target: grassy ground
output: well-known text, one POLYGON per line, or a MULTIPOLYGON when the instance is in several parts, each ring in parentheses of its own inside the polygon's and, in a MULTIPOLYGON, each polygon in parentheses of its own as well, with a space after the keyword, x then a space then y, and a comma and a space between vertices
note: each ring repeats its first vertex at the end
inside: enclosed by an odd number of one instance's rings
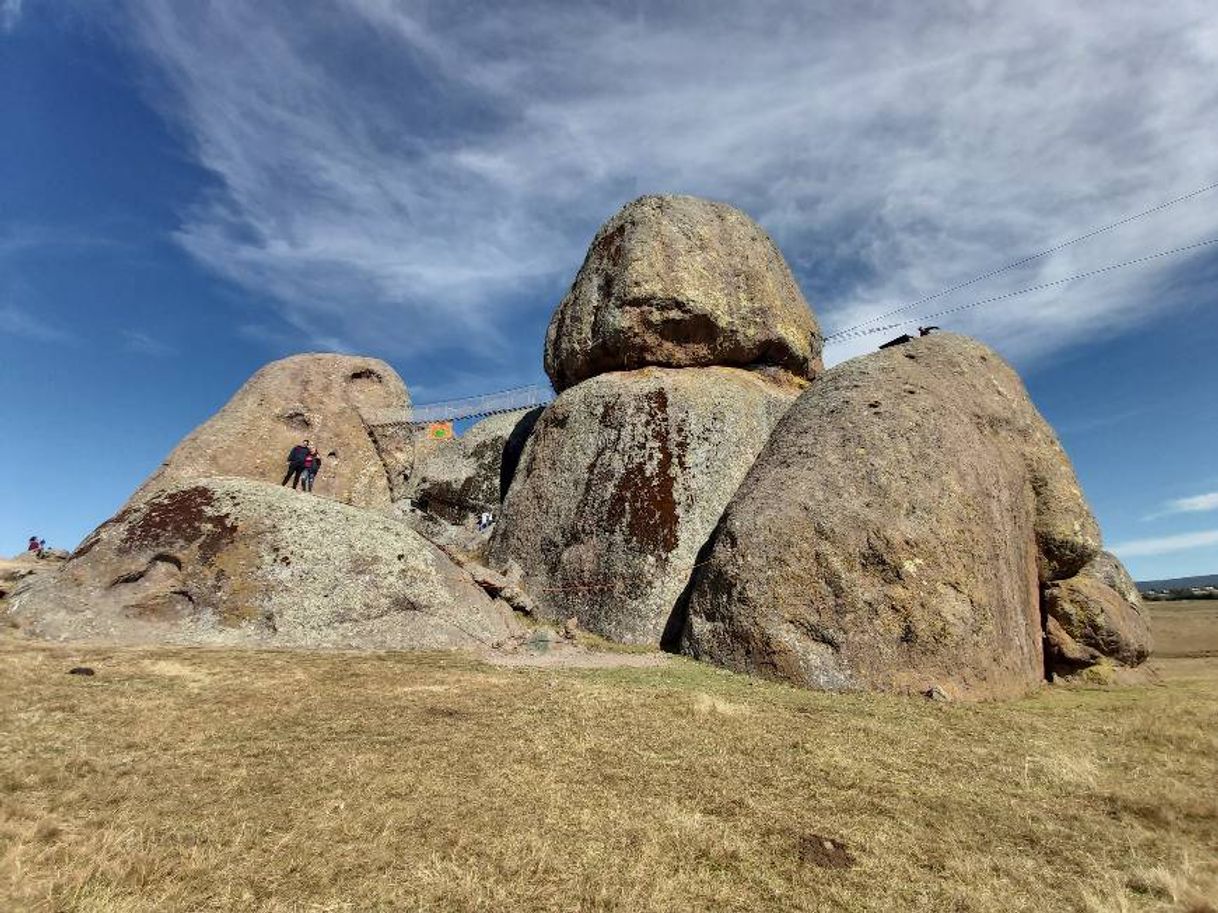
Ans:
POLYGON ((1159 601, 1148 605, 1156 624, 1154 630, 1156 655, 1161 658, 1208 656, 1218 658, 1218 600, 1159 601))
MULTIPOLYGON (((171 911, 648 910, 1213 911, 1218 909, 1218 658, 1163 660, 1158 682, 1137 688, 1057 688, 1008 704, 954 705, 873 696, 816 694, 758 682, 678 659, 662 668, 597 670, 499 669, 449 655, 358 655, 171 649, 86 650, 32 645, 9 638, 0 642, 0 909, 23 911, 171 911), (98 670, 92 679, 64 674, 81 661, 98 670)), ((1157 605, 1159 636, 1195 617, 1179 604, 1157 605)), ((1218 623, 1185 639, 1201 654, 1218 644, 1218 623)))

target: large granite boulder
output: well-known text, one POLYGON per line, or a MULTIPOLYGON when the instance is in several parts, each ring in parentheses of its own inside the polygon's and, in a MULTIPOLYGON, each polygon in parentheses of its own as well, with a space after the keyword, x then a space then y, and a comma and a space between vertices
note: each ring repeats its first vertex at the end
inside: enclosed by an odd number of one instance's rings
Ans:
POLYGON ((1147 617, 1143 614, 1141 598, 1135 583, 1116 557, 1107 552, 1102 552, 1074 577, 1054 582, 1045 589, 1044 600, 1048 638, 1048 660, 1055 675, 1070 675, 1105 662, 1128 666, 1137 666, 1150 655, 1151 639, 1147 617))
POLYGON ((953 697, 1002 697, 1020 694, 1044 679, 1040 585, 1076 574, 1099 550, 1099 532, 1065 455, 1014 372, 993 350, 963 337, 940 333, 844 363, 820 376, 787 413, 725 512, 691 590, 683 636, 684 651, 725 666, 821 689, 876 689, 910 693, 936 689, 953 697))
POLYGON ((179 443, 159 469, 133 494, 132 503, 150 494, 191 480, 228 475, 279 484, 285 473, 288 450, 307 438, 324 459, 314 492, 357 507, 387 508, 404 482, 414 456, 410 429, 404 422, 410 402, 404 383, 389 365, 377 359, 333 354, 304 354, 281 359, 262 367, 218 412, 179 443))
POLYGON ((304 497, 277 485, 230 478, 187 482, 138 499, 88 537, 58 573, 13 593, 5 610, 31 636, 123 642, 227 643, 278 646, 390 648, 484 647, 507 639, 513 632, 512 612, 502 601, 494 601, 440 551, 398 521, 321 498, 304 497))
POLYGON ((546 334, 545 367, 557 391, 604 372, 653 366, 770 366, 807 378, 822 369, 820 330, 782 255, 767 234, 745 214, 728 205, 688 196, 645 196, 627 205, 599 229, 572 287, 555 312, 546 334))
POLYGON ((602 374, 565 391, 545 409, 532 432, 491 541, 490 564, 501 569, 516 566, 523 571, 525 591, 535 600, 540 616, 561 620, 574 616, 584 629, 627 643, 658 644, 698 556, 724 508, 777 421, 799 393, 799 385, 777 382, 764 374, 723 367, 691 369, 646 368, 633 372, 602 374))
POLYGON ((418 507, 450 523, 463 523, 477 517, 483 511, 497 512, 510 483, 529 433, 542 411, 540 407, 524 412, 511 412, 483 419, 455 438, 427 442, 418 448, 407 494, 418 507))

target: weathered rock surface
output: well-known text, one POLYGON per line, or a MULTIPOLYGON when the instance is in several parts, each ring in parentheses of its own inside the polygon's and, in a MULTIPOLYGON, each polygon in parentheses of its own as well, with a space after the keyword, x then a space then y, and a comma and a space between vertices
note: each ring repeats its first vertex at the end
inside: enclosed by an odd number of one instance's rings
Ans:
POLYGON ((405 426, 376 423, 384 413, 403 412, 410 402, 405 385, 389 365, 377 359, 333 354, 305 354, 274 361, 257 372, 220 411, 184 439, 133 496, 132 502, 190 480, 221 476, 234 476, 278 484, 284 476, 288 451, 306 437, 318 449, 324 461, 314 492, 357 507, 387 508, 403 484, 413 458, 413 442, 405 426))
POLYGON ((822 341, 818 325, 777 246, 753 220, 732 206, 690 196, 645 196, 625 206, 599 230, 571 289, 554 314, 547 333, 544 366, 559 392, 597 374, 652 366, 771 366, 807 378, 820 371, 822 341))
POLYGON ((475 424, 458 438, 429 443, 425 449, 420 450, 406 491, 417 506, 451 523, 464 523, 484 511, 497 512, 513 476, 526 439, 542 410, 538 409, 492 416, 475 424))
POLYGON ((1000 697, 1021 694, 1044 679, 1039 584, 1073 575, 1099 551, 1099 533, 1066 457, 1013 370, 987 347, 960 336, 937 334, 841 364, 819 377, 788 412, 729 505, 691 588, 682 647, 694 656, 735 668, 821 689, 875 689, 922 694, 935 686, 951 697, 1000 697))
POLYGON ((321 498, 305 497, 276 485, 229 478, 187 482, 134 502, 90 535, 59 573, 12 595, 6 610, 21 628, 38 637, 133 642, 194 642, 377 648, 485 647, 504 640, 515 632, 511 610, 501 601, 493 601, 468 575, 427 542, 396 520, 321 498))
POLYGON ((23 552, 10 559, 0 559, 0 607, 5 599, 24 585, 28 585, 35 577, 53 574, 61 568, 69 554, 60 550, 45 552, 41 558, 35 553, 23 552))
POLYGON ((627 643, 658 644, 703 544, 772 428, 798 394, 800 387, 776 382, 763 374, 723 367, 676 370, 655 368, 597 376, 563 392, 542 414, 530 438, 491 541, 489 564, 501 568, 514 561, 524 570, 524 590, 534 599, 539 616, 561 622, 573 616, 584 629, 627 643))
POLYGON ((1137 666, 1151 654, 1151 640, 1149 627, 1136 586, 1120 562, 1110 553, 1102 552, 1074 577, 1052 583, 1043 591, 1049 646, 1049 660, 1055 674, 1068 675, 1107 660, 1127 666, 1137 666))

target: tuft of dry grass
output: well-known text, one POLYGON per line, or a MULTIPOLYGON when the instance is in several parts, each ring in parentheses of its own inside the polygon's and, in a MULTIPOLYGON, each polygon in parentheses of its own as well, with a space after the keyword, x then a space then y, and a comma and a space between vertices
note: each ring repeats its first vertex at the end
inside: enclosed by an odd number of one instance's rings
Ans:
POLYGON ((679 659, 655 668, 566 669, 494 668, 454 654, 355 654, 172 648, 112 649, 37 645, 7 637, 0 650, 0 909, 55 913, 138 911, 699 911, 1215 911, 1218 886, 1218 660, 1169 660, 1148 686, 1055 688, 1006 704, 942 704, 882 696, 818 694, 754 680, 679 659), (64 674, 80 663, 97 669, 92 679, 64 674))

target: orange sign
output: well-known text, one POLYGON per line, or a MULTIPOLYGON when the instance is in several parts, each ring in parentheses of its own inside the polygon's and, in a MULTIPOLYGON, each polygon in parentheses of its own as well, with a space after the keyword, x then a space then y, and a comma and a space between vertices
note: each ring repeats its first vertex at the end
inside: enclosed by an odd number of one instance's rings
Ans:
POLYGON ((429 425, 427 433, 429 438, 436 439, 451 439, 454 435, 453 425, 452 421, 445 421, 441 422, 434 422, 429 425))

